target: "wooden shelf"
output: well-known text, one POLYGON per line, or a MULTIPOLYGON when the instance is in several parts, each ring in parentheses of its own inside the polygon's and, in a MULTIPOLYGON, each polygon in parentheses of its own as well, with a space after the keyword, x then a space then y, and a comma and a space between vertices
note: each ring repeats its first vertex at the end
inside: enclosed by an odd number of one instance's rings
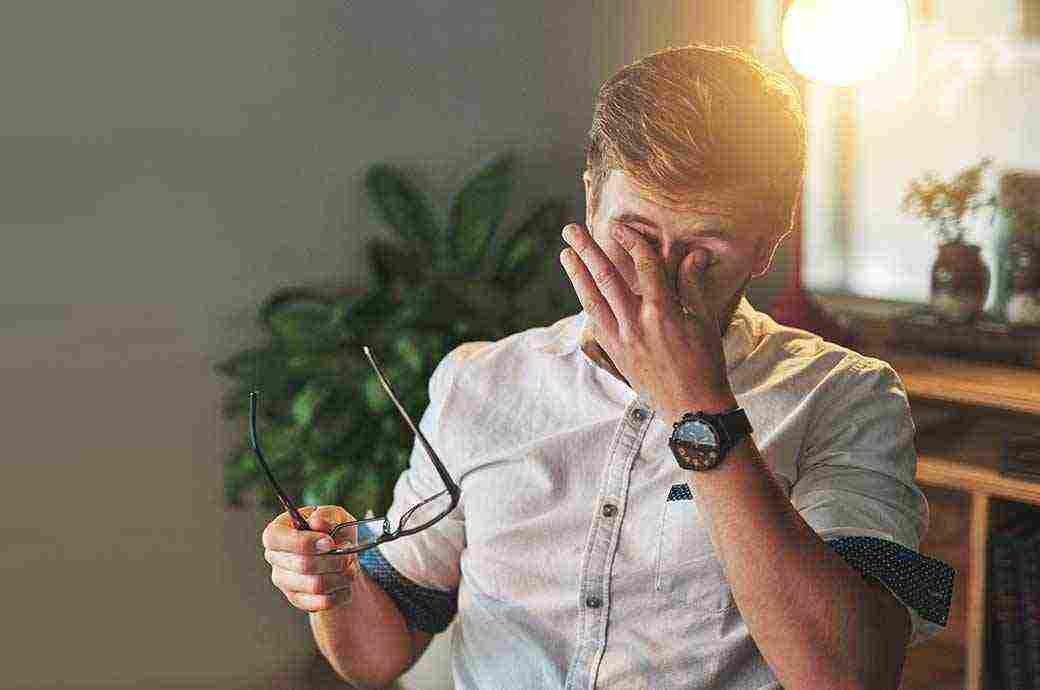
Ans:
POLYGON ((969 406, 984 406, 998 410, 1040 416, 1040 370, 959 359, 945 356, 902 353, 894 350, 882 350, 883 357, 898 373, 911 397, 934 400, 969 406))
POLYGON ((928 456, 919 456, 917 476, 918 483, 975 493, 983 493, 1004 499, 1025 502, 1040 506, 1040 485, 1029 480, 1008 478, 991 471, 982 469, 974 469, 965 464, 928 456))
POLYGON ((983 494, 1040 506, 1040 483, 1026 479, 1006 476, 1000 472, 1001 442, 1007 435, 1038 431, 1038 423, 1034 419, 1032 425, 1003 418, 985 417, 979 420, 958 423, 957 428, 943 427, 918 435, 915 443, 918 451, 918 465, 916 477, 920 483, 975 494, 983 494))

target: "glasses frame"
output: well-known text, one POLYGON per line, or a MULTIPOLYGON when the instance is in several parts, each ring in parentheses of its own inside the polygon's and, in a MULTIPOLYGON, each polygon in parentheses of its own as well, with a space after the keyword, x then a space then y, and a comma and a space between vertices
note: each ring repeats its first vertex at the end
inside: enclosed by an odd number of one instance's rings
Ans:
MULTIPOLYGON (((421 431, 402 406, 368 347, 362 346, 386 393, 421 443, 428 457, 433 463, 447 489, 424 500, 402 515, 396 531, 391 530, 389 517, 383 516, 383 534, 370 544, 329 550, 318 555, 358 553, 389 541, 414 534, 429 527, 454 510, 460 500, 461 489, 451 477, 440 459, 421 431), (415 510, 446 493, 451 494, 451 503, 445 511, 423 524, 409 529, 403 529, 404 523, 415 510)), ((280 501, 290 516, 295 528, 302 531, 313 531, 292 500, 279 486, 263 456, 256 431, 256 413, 259 390, 250 392, 250 440, 252 447, 280 501)), ((335 540, 336 533, 343 528, 369 523, 379 518, 338 523, 329 534, 335 540)))

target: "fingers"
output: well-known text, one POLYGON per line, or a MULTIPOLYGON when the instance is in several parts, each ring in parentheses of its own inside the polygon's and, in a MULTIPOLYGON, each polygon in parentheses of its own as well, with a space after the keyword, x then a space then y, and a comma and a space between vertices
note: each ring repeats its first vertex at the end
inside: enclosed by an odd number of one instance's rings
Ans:
POLYGON ((677 273, 675 289, 683 304, 693 307, 699 307, 703 290, 704 271, 710 260, 710 252, 702 248, 695 248, 685 257, 677 273))
POLYGON ((326 610, 348 603, 352 598, 353 585, 358 569, 356 555, 340 556, 303 556, 296 554, 266 550, 265 558, 272 566, 271 581, 294 607, 310 612, 326 610))
POLYGON ((357 554, 308 555, 272 550, 265 550, 264 558, 270 565, 305 575, 318 575, 328 573, 341 573, 354 570, 356 566, 357 554))
MULTIPOLYGON (((358 570, 357 554, 324 554, 331 546, 319 546, 319 540, 330 538, 328 533, 339 523, 352 521, 353 517, 339 506, 306 506, 299 509, 311 530, 296 530, 287 511, 273 519, 264 529, 261 541, 265 547, 264 558, 272 566, 271 581, 282 592, 293 606, 311 612, 325 610, 350 602, 352 582, 358 570)), ((353 528, 346 528, 341 532, 348 532, 353 528)))
POLYGON ((315 613, 332 609, 350 603, 353 591, 349 588, 344 588, 330 595, 317 595, 295 592, 283 592, 288 600, 294 607, 307 612, 315 613))
POLYGON ((354 519, 344 510, 336 506, 323 506, 319 507, 305 506, 300 509, 301 514, 306 518, 311 530, 297 530, 293 524, 288 512, 284 512, 269 523, 263 531, 261 540, 266 549, 301 554, 313 554, 328 551, 330 547, 318 547, 319 540, 329 537, 329 533, 334 525, 354 519))
POLYGON ((617 268, 590 235, 579 224, 567 224, 562 235, 571 247, 561 252, 560 259, 584 309, 607 332, 616 333, 618 328, 618 314, 625 314, 627 297, 631 292, 617 268))
POLYGON ((315 530, 327 533, 331 531, 337 524, 355 519, 339 506, 326 505, 318 507, 307 516, 307 520, 310 527, 315 530))
POLYGON ((274 585, 285 592, 294 592, 319 595, 330 594, 340 589, 350 586, 354 578, 353 574, 345 572, 337 572, 317 574, 304 574, 284 568, 275 566, 272 570, 271 579, 274 585))
POLYGON ((668 290, 667 273, 662 256, 651 244, 644 235, 623 226, 617 226, 612 229, 612 235, 618 242, 632 257, 641 294, 645 295, 650 301, 665 304, 670 303, 673 299, 668 290))

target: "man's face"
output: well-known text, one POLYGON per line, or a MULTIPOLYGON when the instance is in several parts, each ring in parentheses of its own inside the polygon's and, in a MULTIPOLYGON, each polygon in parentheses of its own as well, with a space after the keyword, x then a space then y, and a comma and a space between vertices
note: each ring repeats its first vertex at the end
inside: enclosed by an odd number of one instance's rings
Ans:
POLYGON ((703 283, 706 302, 717 317, 724 334, 752 276, 767 272, 779 235, 778 228, 754 214, 755 203, 737 193, 699 197, 696 210, 675 211, 655 203, 644 197, 625 172, 613 169, 604 182, 596 215, 592 218, 591 199, 591 175, 584 174, 587 206, 586 226, 596 242, 612 261, 635 294, 642 294, 631 255, 611 236, 613 225, 624 225, 645 237, 663 260, 669 287, 682 295, 678 281, 694 279, 692 275, 678 275, 679 267, 694 248, 705 248, 710 256, 703 283), (631 216, 641 216, 645 221, 637 220, 631 216))

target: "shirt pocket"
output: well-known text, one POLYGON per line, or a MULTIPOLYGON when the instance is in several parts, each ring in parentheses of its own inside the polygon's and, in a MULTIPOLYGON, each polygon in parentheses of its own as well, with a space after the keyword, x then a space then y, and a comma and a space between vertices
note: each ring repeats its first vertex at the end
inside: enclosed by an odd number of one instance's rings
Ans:
POLYGON ((671 500, 664 501, 658 524, 654 584, 656 597, 683 607, 705 613, 720 613, 735 607, 735 601, 721 564, 717 558, 706 525, 702 523, 698 505, 686 483, 674 485, 670 493, 671 500))

